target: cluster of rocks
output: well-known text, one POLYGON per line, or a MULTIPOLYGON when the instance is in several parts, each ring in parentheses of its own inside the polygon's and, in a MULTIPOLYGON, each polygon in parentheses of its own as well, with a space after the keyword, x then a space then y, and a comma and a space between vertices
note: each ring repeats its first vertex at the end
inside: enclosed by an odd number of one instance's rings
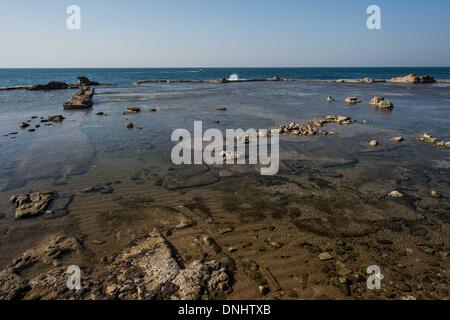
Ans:
POLYGON ((371 77, 367 77, 360 79, 339 79, 334 82, 341 83, 361 83, 365 84, 382 83, 389 83, 412 84, 428 84, 437 82, 433 77, 429 75, 419 76, 416 74, 410 74, 405 76, 388 79, 380 79, 371 77))
POLYGON ((76 110, 89 109, 93 106, 93 102, 92 100, 94 93, 94 89, 90 87, 82 87, 80 91, 73 96, 70 100, 64 103, 64 109, 69 110, 76 110))
POLYGON ((10 202, 14 204, 15 208, 15 218, 19 219, 37 216, 45 213, 50 205, 54 198, 54 192, 34 192, 34 193, 22 195, 15 195, 11 197, 10 202))
POLYGON ((394 107, 393 103, 389 100, 383 97, 376 96, 372 98, 370 102, 370 105, 375 106, 381 109, 393 109, 394 107))
MULTIPOLYGON (((65 120, 65 117, 61 115, 54 115, 52 116, 48 116, 47 118, 43 117, 40 117, 40 123, 45 123, 46 127, 47 126, 53 125, 49 122, 61 122, 65 120)), ((32 123, 33 119, 37 119, 39 117, 33 116, 32 119, 25 122, 18 123, 18 127, 23 130, 28 129, 29 132, 35 132, 36 130, 42 126, 39 124, 34 125, 34 127, 30 128, 32 123)), ((16 131, 4 136, 15 136, 18 134, 16 131)))
POLYGON ((303 124, 296 123, 292 123, 288 125, 283 125, 278 128, 280 134, 289 134, 296 135, 311 136, 319 134, 330 135, 334 135, 334 133, 323 130, 321 128, 328 124, 349 125, 353 123, 352 119, 346 116, 340 116, 330 115, 323 119, 316 119, 312 120, 307 123, 303 124))
POLYGON ((439 147, 450 148, 450 141, 445 142, 445 141, 439 139, 431 136, 431 135, 424 133, 425 134, 418 135, 417 138, 418 140, 431 144, 435 145, 439 147))

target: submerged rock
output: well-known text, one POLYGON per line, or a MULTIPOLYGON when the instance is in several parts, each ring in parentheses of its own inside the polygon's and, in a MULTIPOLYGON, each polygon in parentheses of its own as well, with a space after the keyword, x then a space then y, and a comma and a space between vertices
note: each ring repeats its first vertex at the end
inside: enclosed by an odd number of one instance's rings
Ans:
POLYGON ((140 113, 141 111, 141 109, 136 107, 129 107, 125 109, 123 113, 124 115, 127 114, 133 114, 140 113))
POLYGON ((391 140, 395 142, 400 143, 404 141, 405 139, 403 137, 399 136, 397 137, 393 137, 391 140))
POLYGON ((64 104, 64 109, 69 110, 89 109, 93 106, 93 102, 92 100, 94 93, 94 89, 90 87, 83 87, 80 91, 73 96, 70 100, 65 103, 64 104))
POLYGON ((431 144, 435 145, 439 147, 450 148, 450 141, 448 142, 443 141, 431 136, 431 135, 424 133, 425 134, 418 135, 417 138, 418 140, 431 144))
POLYGON ((48 117, 48 121, 53 122, 61 122, 66 119, 65 118, 65 117, 61 115, 53 115, 55 116, 50 116, 48 117))
POLYGON ((370 105, 375 106, 382 109, 393 109, 394 107, 393 103, 389 100, 388 100, 383 97, 382 97, 377 96, 373 97, 370 103, 370 105))
POLYGON ((54 193, 50 192, 34 192, 34 193, 23 195, 14 195, 10 200, 15 206, 15 218, 18 219, 37 216, 45 213, 46 209, 47 209, 54 198, 54 193))

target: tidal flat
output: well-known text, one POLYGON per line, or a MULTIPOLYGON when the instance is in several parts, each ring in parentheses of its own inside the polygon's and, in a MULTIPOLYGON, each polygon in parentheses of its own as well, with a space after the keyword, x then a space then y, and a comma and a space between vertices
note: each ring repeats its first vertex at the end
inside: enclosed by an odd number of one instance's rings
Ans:
MULTIPOLYGON (((363 299, 448 299, 450 287, 450 148, 426 142, 434 137, 450 142, 450 85, 445 83, 425 84, 305 82, 195 83, 150 83, 139 86, 120 85, 96 87, 92 108, 88 110, 63 110, 63 105, 78 91, 74 89, 51 91, 0 90, 0 299, 363 299), (301 134, 303 127, 292 127, 280 136, 280 170, 276 176, 261 176, 258 165, 174 166, 171 160, 171 133, 178 128, 193 130, 194 121, 203 121, 204 129, 254 129, 288 128, 293 123, 309 123, 314 119, 325 119, 329 115, 349 117, 351 124, 326 123, 327 133, 301 134), (43 214, 18 220, 11 197, 49 191, 53 198, 43 214), (67 290, 67 266, 78 265, 82 272, 82 291, 67 290), (374 265, 379 266, 383 275, 380 290, 369 290, 367 268, 374 265), (384 97, 393 103, 393 109, 385 110, 369 105, 374 96, 384 97), (345 104, 346 97, 356 97, 361 103, 345 104), (64 115, 62 121, 47 121, 53 115, 64 115), (123 112, 130 108, 140 108, 140 112, 123 112), (431 135, 427 141, 417 137, 424 134, 431 135), (28 123, 28 128, 18 128, 19 123, 28 123)), ((34 195, 38 202, 46 200, 42 195, 34 195)))

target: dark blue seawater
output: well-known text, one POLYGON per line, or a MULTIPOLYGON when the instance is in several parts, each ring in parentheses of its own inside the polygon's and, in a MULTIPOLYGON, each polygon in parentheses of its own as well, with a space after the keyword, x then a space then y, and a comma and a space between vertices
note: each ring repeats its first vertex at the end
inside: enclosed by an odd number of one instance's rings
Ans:
POLYGON ((0 86, 30 85, 40 83, 46 83, 53 80, 64 81, 70 83, 75 82, 77 76, 83 75, 88 77, 92 80, 123 85, 131 84, 134 80, 159 79, 203 80, 227 78, 233 74, 237 74, 240 79, 263 78, 277 76, 290 79, 323 80, 330 80, 342 78, 361 78, 365 77, 390 78, 415 73, 422 75, 429 74, 438 79, 450 79, 450 67, 416 68, 408 68, 155 68, 147 69, 143 68, 137 69, 35 69, 0 69, 0 86))

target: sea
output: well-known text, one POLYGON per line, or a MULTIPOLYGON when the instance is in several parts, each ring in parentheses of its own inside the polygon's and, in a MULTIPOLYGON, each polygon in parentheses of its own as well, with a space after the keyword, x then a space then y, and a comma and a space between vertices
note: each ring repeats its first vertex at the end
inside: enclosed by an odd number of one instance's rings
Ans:
POLYGON ((9 86, 30 85, 38 83, 46 83, 53 80, 71 83, 75 81, 76 77, 82 75, 99 82, 127 85, 137 80, 157 79, 180 80, 207 80, 228 78, 233 75, 241 79, 266 78, 277 76, 289 79, 320 80, 331 80, 344 78, 353 79, 366 77, 385 78, 391 78, 413 73, 424 75, 431 75, 438 79, 450 79, 450 67, 403 67, 401 68, 115 68, 85 69, 81 68, 73 69, 0 69, 0 86, 9 86))

